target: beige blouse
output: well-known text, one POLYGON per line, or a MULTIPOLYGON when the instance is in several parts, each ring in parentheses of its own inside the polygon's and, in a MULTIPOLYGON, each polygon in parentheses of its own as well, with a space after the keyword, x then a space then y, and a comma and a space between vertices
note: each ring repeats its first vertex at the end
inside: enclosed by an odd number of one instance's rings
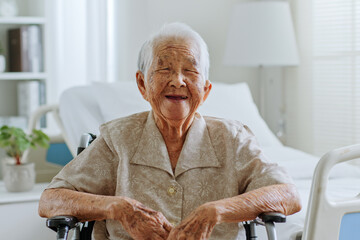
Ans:
MULTIPOLYGON (((125 196, 135 199, 154 210, 162 212, 169 221, 176 225, 197 207, 207 202, 235 196, 254 189, 269 185, 281 183, 292 183, 292 181, 282 168, 268 161, 261 150, 254 136, 248 128, 239 122, 211 117, 206 117, 196 114, 194 121, 189 130, 174 173, 173 172, 165 143, 154 121, 152 112, 144 112, 108 122, 101 126, 100 135, 93 143, 71 162, 65 166, 59 174, 53 179, 48 188, 66 188, 95 194, 125 196)), ((107 220, 94 224, 93 239, 132 239, 123 229, 120 223, 112 220, 107 220)), ((245 239, 244 229, 241 224, 231 223, 218 224, 211 235, 211 239, 245 239)))

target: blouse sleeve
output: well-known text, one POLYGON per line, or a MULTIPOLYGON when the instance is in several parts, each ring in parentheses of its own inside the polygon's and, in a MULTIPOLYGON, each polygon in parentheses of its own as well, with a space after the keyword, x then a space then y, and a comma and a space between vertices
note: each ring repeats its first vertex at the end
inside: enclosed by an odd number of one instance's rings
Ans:
POLYGON ((280 167, 275 163, 270 162, 263 152, 258 143, 255 137, 251 131, 247 126, 244 126, 238 133, 235 139, 235 154, 236 158, 235 167, 237 173, 239 184, 239 194, 246 192, 266 186, 277 184, 286 183, 293 183, 292 179, 287 173, 284 168, 280 167))
POLYGON ((101 134, 98 138, 70 162, 55 176, 47 188, 65 188, 78 191, 102 195, 114 195, 116 186, 116 175, 118 163, 118 159, 104 139, 101 134))

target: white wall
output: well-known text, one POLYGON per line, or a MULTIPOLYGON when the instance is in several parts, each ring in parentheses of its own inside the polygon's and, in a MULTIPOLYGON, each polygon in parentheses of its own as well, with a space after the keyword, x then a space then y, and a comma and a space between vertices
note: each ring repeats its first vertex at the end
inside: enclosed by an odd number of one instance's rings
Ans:
POLYGON ((294 68, 289 68, 285 71, 286 87, 287 121, 287 145, 297 148, 310 153, 313 153, 313 133, 312 90, 312 71, 311 67, 312 59, 312 18, 311 1, 304 1, 299 0, 291 2, 295 30, 297 35, 300 63, 298 67, 294 68))
POLYGON ((202 0, 184 0, 180 1, 174 0, 126 0, 118 6, 118 10, 121 20, 118 26, 118 39, 123 44, 119 50, 119 54, 121 58, 119 66, 119 80, 135 80, 135 76, 137 59, 137 55, 144 40, 152 33, 156 31, 165 23, 177 21, 183 22, 189 25, 201 35, 208 44, 210 55, 210 81, 234 82, 243 81, 248 82, 251 88, 255 89, 256 81, 258 74, 256 68, 227 67, 222 64, 228 27, 233 5, 241 1, 237 0, 216 1, 202 0), (124 12, 127 15, 125 19, 124 12))
MULTIPOLYGON (((178 21, 186 23, 196 30, 204 39, 208 44, 210 55, 210 81, 233 82, 247 82, 250 86, 255 101, 258 102, 258 83, 260 76, 259 68, 243 67, 232 67, 226 66, 222 63, 225 49, 227 33, 233 6, 242 0, 211 1, 207 0, 185 0, 181 1, 171 0, 126 0, 117 6, 118 18, 118 24, 116 28, 118 41, 120 46, 118 50, 119 56, 119 65, 118 80, 134 80, 136 70, 137 54, 144 40, 152 33, 157 30, 165 23, 178 21)), ((297 96, 304 97, 294 90, 299 88, 293 84, 298 84, 296 68, 283 68, 283 76, 277 73, 274 77, 274 72, 270 69, 266 69, 265 74, 270 75, 262 80, 268 80, 267 89, 270 89, 266 97, 267 121, 275 133, 278 129, 278 118, 280 117, 279 106, 281 95, 281 82, 278 81, 277 77, 283 77, 284 79, 286 89, 285 93, 287 110, 286 114, 291 114, 289 121, 286 125, 286 131, 292 135, 289 139, 289 144, 295 147, 300 146, 302 149, 309 150, 305 145, 309 142, 306 135, 299 139, 295 137, 298 134, 303 134, 307 132, 298 127, 304 122, 299 120, 297 109, 302 107, 298 106, 302 100, 297 100, 297 96)), ((296 13, 297 5, 292 1, 293 13, 296 13)))

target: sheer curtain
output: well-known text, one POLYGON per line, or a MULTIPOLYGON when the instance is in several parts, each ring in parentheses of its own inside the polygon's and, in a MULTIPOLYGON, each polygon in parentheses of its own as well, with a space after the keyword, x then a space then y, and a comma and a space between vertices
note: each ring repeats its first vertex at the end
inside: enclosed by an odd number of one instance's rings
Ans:
POLYGON ((48 42, 52 46, 47 48, 50 52, 51 57, 47 65, 50 79, 49 84, 49 103, 56 103, 61 93, 66 89, 74 86, 88 84, 95 82, 111 82, 115 81, 117 74, 117 69, 116 65, 117 61, 118 53, 116 42, 118 37, 115 33, 117 28, 118 22, 115 18, 116 7, 113 6, 119 1, 113 0, 53 0, 46 2, 48 30, 47 33, 48 42))
POLYGON ((116 81, 117 71, 117 67, 116 67, 118 48, 117 50, 116 37, 117 24, 116 17, 116 0, 87 0, 86 3, 87 7, 86 18, 86 25, 87 29, 86 36, 87 41, 86 42, 87 50, 86 48, 87 60, 87 82, 112 82, 116 81))
POLYGON ((314 153, 320 155, 333 148, 360 142, 360 1, 356 0, 313 0, 313 97, 314 147, 314 153))

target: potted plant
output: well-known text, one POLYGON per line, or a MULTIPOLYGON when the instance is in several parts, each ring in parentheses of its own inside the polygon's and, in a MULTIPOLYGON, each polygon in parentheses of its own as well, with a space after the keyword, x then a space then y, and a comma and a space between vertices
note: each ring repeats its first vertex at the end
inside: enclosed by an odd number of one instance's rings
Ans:
POLYGON ((4 149, 8 157, 3 165, 3 172, 5 185, 8 191, 15 192, 31 190, 34 184, 35 180, 35 176, 34 163, 29 163, 23 159, 27 151, 31 148, 35 148, 39 146, 47 148, 49 145, 49 137, 44 133, 40 130, 33 129, 30 134, 26 134, 21 128, 11 127, 5 125, 0 128, 0 148, 4 149))

